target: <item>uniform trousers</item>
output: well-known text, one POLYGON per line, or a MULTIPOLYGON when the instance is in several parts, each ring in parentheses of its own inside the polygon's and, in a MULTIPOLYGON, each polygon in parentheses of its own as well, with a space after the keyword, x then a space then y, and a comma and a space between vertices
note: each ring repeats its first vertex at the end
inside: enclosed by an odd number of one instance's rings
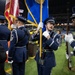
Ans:
POLYGON ((52 67, 46 67, 45 65, 41 65, 39 62, 39 64, 37 63, 38 75, 51 75, 51 73, 52 67))
POLYGON ((25 72, 25 62, 14 62, 13 61, 12 66, 13 75, 26 75, 24 74, 25 72))
POLYGON ((39 52, 37 52, 35 59, 37 63, 38 75, 51 75, 52 68, 56 66, 55 58, 54 53, 53 51, 49 52, 43 52, 41 61, 43 61, 43 65, 42 62, 40 62, 39 52))

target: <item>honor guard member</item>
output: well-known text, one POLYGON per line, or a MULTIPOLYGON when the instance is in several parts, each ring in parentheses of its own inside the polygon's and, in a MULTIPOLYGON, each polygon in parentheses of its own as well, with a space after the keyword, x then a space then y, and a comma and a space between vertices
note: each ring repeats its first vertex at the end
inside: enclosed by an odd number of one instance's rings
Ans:
POLYGON ((12 67, 13 75, 26 75, 24 74, 25 72, 25 66, 26 56, 27 52, 26 45, 28 42, 29 35, 24 25, 26 21, 26 19, 21 16, 18 16, 17 19, 17 23, 16 24, 17 28, 12 30, 10 42, 10 47, 8 55, 8 59, 9 63, 12 63, 12 67))
MULTIPOLYGON (((52 68, 56 66, 56 64, 54 52, 55 51, 58 49, 60 36, 58 35, 60 34, 58 34, 53 31, 55 22, 56 21, 52 18, 47 18, 44 22, 44 24, 46 28, 47 29, 43 32, 42 39, 42 43, 43 47, 42 56, 40 59, 39 54, 39 50, 37 53, 35 59, 37 63, 38 73, 38 75, 51 75, 52 68)), ((42 29, 43 27, 43 23, 40 22, 38 26, 37 30, 35 34, 34 33, 32 37, 32 41, 33 41, 37 39, 40 40, 38 39, 39 35, 38 33, 37 33, 41 26, 42 29)))
POLYGON ((73 13, 71 17, 72 23, 75 27, 75 13, 74 14, 73 13))
POLYGON ((6 60, 6 55, 8 48, 8 42, 10 39, 10 31, 7 27, 4 22, 6 20, 4 16, 2 15, 0 15, 0 75, 6 75, 6 74, 4 70, 4 64, 6 60))
MULTIPOLYGON (((65 34, 65 41, 70 43, 71 47, 73 48, 73 52, 70 53, 75 56, 75 42, 74 38, 75 40, 75 35, 74 35, 70 33, 71 34, 66 35, 68 34, 65 34)), ((75 13, 74 14, 73 13, 71 17, 72 21, 72 24, 75 25, 75 13)))

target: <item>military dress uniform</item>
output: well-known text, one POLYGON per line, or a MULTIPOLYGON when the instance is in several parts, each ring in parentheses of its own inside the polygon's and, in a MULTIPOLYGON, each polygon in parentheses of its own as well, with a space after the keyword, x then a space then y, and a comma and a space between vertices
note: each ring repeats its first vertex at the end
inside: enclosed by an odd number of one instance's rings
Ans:
MULTIPOLYGON (((10 47, 8 55, 8 61, 12 61, 13 60, 12 66, 13 74, 14 75, 24 75, 25 69, 26 53, 27 54, 26 44, 28 43, 28 34, 26 29, 24 25, 23 25, 18 28, 12 30, 10 43, 10 47)), ((19 20, 24 22, 26 20, 24 18, 19 16, 18 18, 19 20)))
POLYGON ((0 75, 6 75, 4 69, 4 63, 6 59, 6 52, 8 49, 8 42, 10 39, 10 31, 7 27, 3 22, 5 19, 5 17, 1 15, 0 16, 0 75), (2 23, 1 24, 1 22, 2 22, 2 23))
MULTIPOLYGON (((65 34, 65 41, 68 42, 73 49, 73 52, 71 54, 75 56, 75 39, 74 41, 75 37, 75 34, 73 33, 69 33, 71 34, 66 35, 68 34, 65 34)), ((74 26, 75 24, 75 13, 73 15, 72 13, 71 19, 74 26)))
MULTIPOLYGON (((37 61, 38 75, 51 75, 51 72, 52 68, 56 66, 56 64, 54 52, 55 51, 57 50, 59 45, 60 35, 56 33, 53 31, 47 31, 47 30, 43 32, 44 35, 45 32, 49 32, 50 38, 51 39, 48 39, 42 35, 42 43, 43 49, 42 56, 40 59, 39 54, 39 49, 38 52, 36 54, 35 60, 37 61)), ((36 40, 37 38, 39 41, 39 34, 34 35, 36 34, 34 34, 32 37, 32 41, 36 40)), ((55 22, 53 21, 52 20, 53 19, 47 19, 46 21, 50 20, 52 21, 50 22, 55 22)))

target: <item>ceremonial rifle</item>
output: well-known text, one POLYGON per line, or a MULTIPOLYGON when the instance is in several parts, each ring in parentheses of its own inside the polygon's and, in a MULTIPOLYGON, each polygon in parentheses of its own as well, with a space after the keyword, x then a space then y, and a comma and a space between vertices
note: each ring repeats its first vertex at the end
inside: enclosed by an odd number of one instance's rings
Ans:
MULTIPOLYGON (((68 62, 68 67, 70 71, 72 67, 71 60, 71 56, 70 49, 70 45, 67 41, 66 43, 66 51, 68 62)), ((69 2, 67 2, 67 35, 69 32, 69 2)))

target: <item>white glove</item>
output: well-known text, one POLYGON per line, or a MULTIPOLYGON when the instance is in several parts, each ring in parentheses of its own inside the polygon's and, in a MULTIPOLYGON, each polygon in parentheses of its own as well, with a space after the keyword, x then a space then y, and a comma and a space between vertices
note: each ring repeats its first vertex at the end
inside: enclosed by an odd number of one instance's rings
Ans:
POLYGON ((8 51, 6 51, 7 56, 8 55, 8 51))
POLYGON ((43 34, 44 37, 45 35, 46 39, 49 35, 48 31, 45 31, 43 34))
POLYGON ((70 52, 71 56, 75 55, 74 54, 73 51, 70 52))
POLYGON ((12 61, 8 61, 9 64, 12 64, 13 63, 13 59, 12 61))
POLYGON ((13 24, 12 23, 11 28, 15 29, 16 27, 17 26, 13 24))
POLYGON ((67 34, 69 35, 65 34, 65 41, 70 43, 70 44, 74 41, 73 36, 72 34, 67 34))
POLYGON ((38 31, 40 28, 43 28, 43 22, 40 22, 37 28, 38 31))

